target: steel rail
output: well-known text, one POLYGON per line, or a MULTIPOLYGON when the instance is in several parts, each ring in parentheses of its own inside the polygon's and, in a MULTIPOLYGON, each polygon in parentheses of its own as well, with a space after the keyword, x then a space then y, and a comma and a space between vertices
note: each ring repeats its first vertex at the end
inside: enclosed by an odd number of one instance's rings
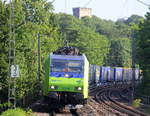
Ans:
POLYGON ((133 108, 123 104, 124 103, 121 103, 111 98, 111 91, 108 92, 108 97, 110 101, 122 108, 126 111, 127 109, 128 114, 132 115, 133 113, 133 116, 138 116, 138 115, 141 116, 150 116, 150 115, 147 114, 137 110, 133 108), (134 112, 132 113, 129 112, 134 112), (135 114, 136 115, 134 115, 134 114, 135 114))

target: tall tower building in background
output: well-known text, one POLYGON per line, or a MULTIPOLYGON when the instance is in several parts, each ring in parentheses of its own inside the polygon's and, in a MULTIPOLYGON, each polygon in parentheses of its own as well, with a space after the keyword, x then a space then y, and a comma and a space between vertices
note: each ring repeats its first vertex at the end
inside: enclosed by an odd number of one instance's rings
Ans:
POLYGON ((86 8, 76 7, 78 8, 73 8, 73 16, 78 17, 76 18, 81 18, 87 16, 91 17, 92 15, 92 9, 90 8, 86 8))

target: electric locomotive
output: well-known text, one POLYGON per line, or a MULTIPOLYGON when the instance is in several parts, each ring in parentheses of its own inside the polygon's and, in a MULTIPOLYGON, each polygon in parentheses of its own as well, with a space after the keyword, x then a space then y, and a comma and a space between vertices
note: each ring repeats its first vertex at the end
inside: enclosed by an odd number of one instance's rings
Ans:
POLYGON ((85 55, 80 53, 78 49, 73 47, 63 47, 54 52, 50 54, 46 60, 45 67, 45 72, 44 87, 43 92, 44 96, 48 101, 46 102, 61 102, 61 104, 66 105, 70 104, 74 106, 78 106, 77 105, 86 103, 86 101, 88 97, 88 81, 89 67, 89 63, 85 55))

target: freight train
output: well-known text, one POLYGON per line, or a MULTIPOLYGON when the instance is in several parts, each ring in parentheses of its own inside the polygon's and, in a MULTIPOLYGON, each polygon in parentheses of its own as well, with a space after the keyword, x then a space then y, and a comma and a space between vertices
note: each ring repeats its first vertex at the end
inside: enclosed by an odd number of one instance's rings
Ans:
POLYGON ((90 66, 90 76, 89 83, 91 84, 95 83, 99 85, 100 84, 105 84, 120 83, 132 83, 133 79, 135 80, 133 81, 137 82, 141 81, 142 77, 141 74, 141 70, 140 70, 137 68, 133 71, 133 69, 132 68, 118 67, 103 66, 91 65, 90 66), (134 72, 134 79, 133 77, 133 73, 134 72))
MULTIPOLYGON (((133 79, 132 77, 133 71, 131 68, 114 67, 104 66, 89 65, 89 63, 85 55, 80 53, 78 49, 73 47, 63 47, 50 54, 46 60, 45 65, 45 76, 43 84, 43 93, 44 99, 47 103, 51 104, 53 103, 61 105, 61 107, 65 107, 67 104, 70 108, 78 108, 79 104, 85 104, 88 98, 88 88, 89 84, 91 84, 96 83, 97 85, 113 83, 119 83, 126 82, 131 83, 133 79)), ((135 69, 135 81, 141 80, 140 71, 139 69, 135 69)))
POLYGON ((50 54, 46 60, 45 67, 45 75, 43 91, 44 99, 48 102, 53 103, 51 102, 55 102, 64 106, 69 105, 69 107, 74 108, 80 104, 85 104, 88 97, 88 82, 89 76, 88 78, 89 70, 89 63, 85 55, 80 53, 78 49, 73 47, 63 47, 50 54))

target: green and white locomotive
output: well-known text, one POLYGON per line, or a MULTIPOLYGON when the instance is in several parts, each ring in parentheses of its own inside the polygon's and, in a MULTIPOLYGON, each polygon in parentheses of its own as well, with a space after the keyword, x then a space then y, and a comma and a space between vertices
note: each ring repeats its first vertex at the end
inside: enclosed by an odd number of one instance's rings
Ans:
POLYGON ((46 60, 45 67, 45 73, 44 86, 43 93, 45 97, 48 100, 52 102, 60 102, 65 105, 70 104, 76 105, 79 104, 84 104, 86 101, 88 97, 88 81, 89 67, 89 63, 85 55, 84 54, 80 54, 78 50, 76 48, 72 47, 63 47, 65 48, 61 48, 54 52, 50 54, 46 60))

